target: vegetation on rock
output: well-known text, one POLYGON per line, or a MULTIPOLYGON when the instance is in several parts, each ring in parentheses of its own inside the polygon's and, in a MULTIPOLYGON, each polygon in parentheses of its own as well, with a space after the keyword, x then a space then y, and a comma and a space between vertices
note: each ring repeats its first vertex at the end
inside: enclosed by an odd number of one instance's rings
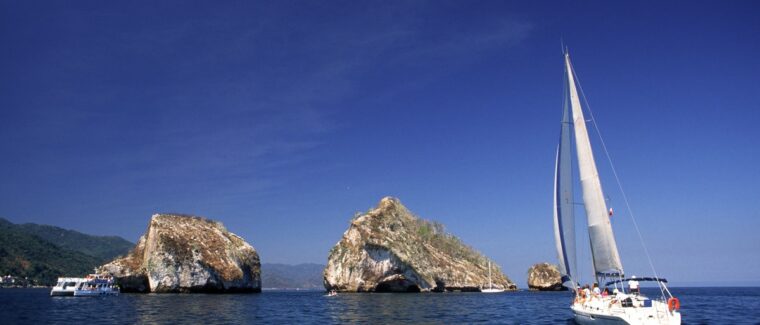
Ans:
POLYGON ((128 292, 257 292, 261 290, 260 263, 258 255, 255 249, 238 236, 230 232, 219 222, 199 217, 171 214, 157 214, 152 217, 147 231, 140 239, 135 247, 127 256, 120 258, 100 267, 100 271, 112 274, 123 289, 128 292))
MULTIPOLYGON (((455 236, 445 231, 445 227, 439 223, 422 219, 409 212, 397 199, 388 197, 381 200, 378 207, 354 218, 342 239, 331 249, 324 275, 324 285, 328 290, 351 291, 432 291, 455 290, 477 291, 488 284, 488 269, 489 259, 461 241, 455 236)), ((500 267, 491 261, 493 286, 508 289, 516 289, 514 283, 502 274, 500 267)))

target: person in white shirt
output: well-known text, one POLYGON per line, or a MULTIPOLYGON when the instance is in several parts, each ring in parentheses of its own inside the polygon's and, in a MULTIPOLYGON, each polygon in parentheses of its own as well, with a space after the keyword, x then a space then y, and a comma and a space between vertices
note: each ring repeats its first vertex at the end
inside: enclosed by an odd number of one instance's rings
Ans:
POLYGON ((593 286, 593 294, 595 298, 597 298, 601 297, 601 292, 600 288, 599 288, 597 283, 594 283, 593 286))
POLYGON ((589 289, 588 285, 586 284, 583 289, 584 294, 585 298, 584 302, 587 302, 592 299, 591 292, 589 289))
POLYGON ((630 293, 634 294, 638 294, 640 291, 639 287, 639 283, 636 279, 636 278, 635 274, 628 282, 629 289, 630 293))

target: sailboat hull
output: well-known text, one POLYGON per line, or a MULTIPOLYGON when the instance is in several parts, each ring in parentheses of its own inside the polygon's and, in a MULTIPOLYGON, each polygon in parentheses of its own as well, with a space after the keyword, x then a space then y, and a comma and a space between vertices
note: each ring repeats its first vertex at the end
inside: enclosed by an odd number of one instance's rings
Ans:
POLYGON ((576 304, 572 306, 575 322, 582 325, 589 324, 681 324, 681 316, 679 312, 674 312, 668 311, 667 307, 664 303, 657 301, 653 301, 651 307, 607 307, 607 301, 603 304, 581 305, 576 304))
POLYGON ((591 313, 573 309, 575 322, 582 325, 591 324, 630 324, 620 317, 600 314, 591 313))

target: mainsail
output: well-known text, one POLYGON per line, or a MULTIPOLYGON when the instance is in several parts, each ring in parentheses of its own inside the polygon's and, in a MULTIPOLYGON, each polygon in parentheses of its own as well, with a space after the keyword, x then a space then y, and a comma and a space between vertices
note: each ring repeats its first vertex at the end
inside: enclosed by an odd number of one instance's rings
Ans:
POLYGON ((576 87, 574 75, 570 61, 569 54, 565 53, 566 72, 572 113, 577 156, 584 204, 587 219, 594 269, 597 275, 623 275, 623 270, 609 218, 608 212, 604 198, 598 173, 591 148, 584 117, 576 87))
POLYGON ((554 190, 554 221, 555 239, 562 281, 565 286, 575 288, 577 280, 576 275, 576 258, 574 220, 574 214, 571 165, 571 149, 570 136, 569 105, 566 97, 565 99, 559 144, 557 149, 554 190))

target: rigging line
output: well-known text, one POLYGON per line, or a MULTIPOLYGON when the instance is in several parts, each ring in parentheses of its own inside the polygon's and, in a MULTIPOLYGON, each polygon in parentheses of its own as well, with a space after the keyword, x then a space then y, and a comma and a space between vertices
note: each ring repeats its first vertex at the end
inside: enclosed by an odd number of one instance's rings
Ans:
MULTIPOLYGON (((589 111, 592 122, 599 138, 608 161, 626 206, 643 249, 648 260, 649 265, 655 277, 659 277, 657 273, 646 245, 635 218, 627 197, 623 189, 622 184, 619 178, 598 126, 592 110, 588 102, 582 87, 575 71, 574 66, 573 68, 571 62, 572 72, 575 77, 576 82, 586 105, 587 110, 589 111)), ((661 292, 664 298, 666 287, 663 291, 663 285, 659 282, 657 282, 661 292)), ((670 294, 669 289, 667 294, 670 294)))

